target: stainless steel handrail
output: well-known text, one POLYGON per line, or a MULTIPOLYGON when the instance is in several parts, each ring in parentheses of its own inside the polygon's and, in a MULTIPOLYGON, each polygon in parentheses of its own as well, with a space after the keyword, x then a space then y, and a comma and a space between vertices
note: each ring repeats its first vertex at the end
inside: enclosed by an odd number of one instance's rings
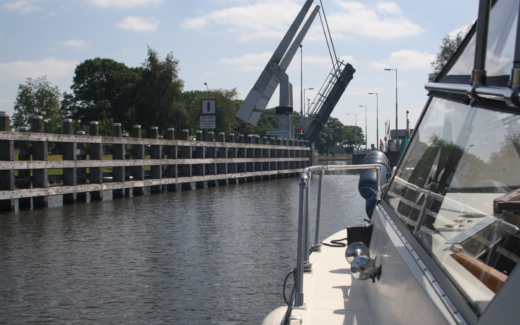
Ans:
POLYGON ((516 89, 492 87, 481 85, 452 84, 444 83, 437 83, 429 82, 425 84, 425 89, 429 91, 438 91, 455 94, 466 95, 471 98, 479 97, 496 100, 504 101, 511 106, 517 106, 520 101, 520 89, 516 89))
POLYGON ((308 243, 309 231, 308 223, 309 219, 309 194, 310 180, 313 172, 319 172, 320 177, 318 191, 318 199, 316 219, 316 224, 315 245, 319 244, 319 229, 323 181, 323 175, 326 170, 360 170, 375 169, 376 173, 377 189, 376 198, 379 202, 381 198, 381 188, 380 184, 381 176, 381 166, 377 164, 367 164, 365 165, 327 165, 307 167, 301 172, 299 180, 300 188, 299 214, 298 225, 297 271, 295 289, 295 298, 294 307, 302 307, 304 304, 303 283, 304 265, 304 261, 308 261, 309 251, 308 243))
POLYGON ((398 182, 404 186, 414 191, 421 193, 425 195, 425 199, 416 224, 413 234, 417 235, 421 227, 426 215, 427 206, 429 203, 429 199, 432 198, 438 201, 442 202, 447 201, 455 205, 463 207, 461 211, 472 210, 476 213, 489 216, 495 219, 503 226, 510 231, 517 233, 520 229, 516 226, 508 222, 490 215, 486 213, 476 209, 468 205, 447 197, 422 188, 408 182, 399 177, 395 176, 394 180, 398 182))

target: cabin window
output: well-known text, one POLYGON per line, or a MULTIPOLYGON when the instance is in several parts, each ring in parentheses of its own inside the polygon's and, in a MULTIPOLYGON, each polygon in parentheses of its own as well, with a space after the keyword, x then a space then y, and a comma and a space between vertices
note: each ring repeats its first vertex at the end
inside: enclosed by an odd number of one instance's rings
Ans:
POLYGON ((478 315, 482 312, 506 280, 520 259, 520 236, 517 230, 520 225, 520 116, 473 107, 433 97, 419 126, 415 131, 406 153, 403 157, 384 199, 394 210, 397 215, 473 306, 478 315))

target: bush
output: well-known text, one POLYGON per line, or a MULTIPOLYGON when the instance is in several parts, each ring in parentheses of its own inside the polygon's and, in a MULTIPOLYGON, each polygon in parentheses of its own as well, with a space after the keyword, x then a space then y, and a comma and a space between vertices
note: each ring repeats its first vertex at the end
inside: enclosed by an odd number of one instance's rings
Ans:
POLYGON ((331 150, 330 153, 332 156, 335 156, 336 154, 337 153, 333 150, 331 150))

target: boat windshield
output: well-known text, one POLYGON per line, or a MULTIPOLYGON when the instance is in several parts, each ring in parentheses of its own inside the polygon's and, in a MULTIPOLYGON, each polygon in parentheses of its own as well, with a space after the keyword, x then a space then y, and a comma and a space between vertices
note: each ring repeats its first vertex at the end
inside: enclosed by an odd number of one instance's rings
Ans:
POLYGON ((520 224, 520 116, 512 114, 482 109, 437 98, 432 98, 421 122, 415 132, 408 148, 400 163, 384 199, 472 305, 478 315, 482 312, 500 288, 520 259, 520 236, 517 231, 520 224))

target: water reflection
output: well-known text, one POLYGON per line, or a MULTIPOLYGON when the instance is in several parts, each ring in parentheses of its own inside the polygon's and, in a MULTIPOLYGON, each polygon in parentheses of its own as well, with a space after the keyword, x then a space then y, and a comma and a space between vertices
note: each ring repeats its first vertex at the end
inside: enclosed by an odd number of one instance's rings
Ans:
MULTIPOLYGON (((56 322, 63 323, 208 323, 229 324, 258 323, 274 308, 283 304, 281 288, 285 274, 294 267, 297 235, 297 217, 298 183, 296 178, 112 200, 0 214, 0 323, 56 322)), ((322 239, 349 224, 358 224, 364 217, 364 204, 357 191, 357 175, 325 175, 321 229, 322 239)), ((314 198, 318 187, 311 186, 314 198)), ((312 212, 316 209, 314 199, 311 205, 312 212)))

